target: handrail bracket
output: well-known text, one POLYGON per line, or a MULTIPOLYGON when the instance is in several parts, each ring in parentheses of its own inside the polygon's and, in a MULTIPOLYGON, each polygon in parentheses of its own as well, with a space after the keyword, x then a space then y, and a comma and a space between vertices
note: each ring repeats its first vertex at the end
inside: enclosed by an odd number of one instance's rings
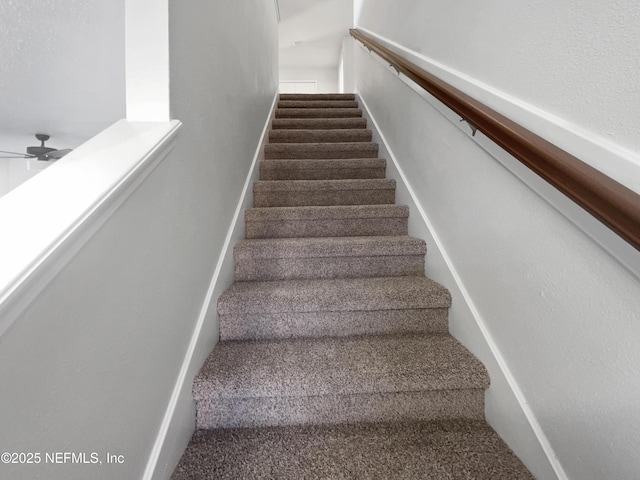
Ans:
POLYGON ((478 132, 478 127, 472 122, 465 118, 461 118, 460 121, 461 122, 466 122, 469 126, 471 129, 472 133, 472 137, 475 137, 477 130, 478 132))

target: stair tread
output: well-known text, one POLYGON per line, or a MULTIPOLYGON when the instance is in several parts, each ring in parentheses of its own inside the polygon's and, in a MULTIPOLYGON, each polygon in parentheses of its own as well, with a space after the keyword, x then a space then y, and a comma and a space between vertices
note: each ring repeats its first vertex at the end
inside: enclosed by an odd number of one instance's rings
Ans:
POLYGON ((341 142, 370 142, 372 137, 372 131, 364 128, 316 129, 286 129, 272 130, 269 134, 269 139, 270 143, 318 143, 341 142))
POLYGON ((292 158, 343 158, 374 157, 378 155, 378 144, 373 142, 359 142, 303 143, 271 143, 264 146, 265 159, 292 158))
POLYGON ((367 124, 367 120, 361 117, 337 117, 333 118, 277 118, 272 121, 272 129, 275 131, 291 129, 311 129, 315 130, 324 129, 365 129, 367 124))
POLYGON ((450 335, 413 334, 311 339, 289 339, 219 342, 194 381, 195 398, 245 398, 289 396, 348 395, 454 389, 486 389, 489 384, 488 374, 483 364, 450 335))
POLYGON ((408 206, 395 204, 385 204, 381 205, 355 205, 333 206, 308 206, 286 207, 275 207, 253 208, 245 211, 245 221, 311 220, 330 219, 345 219, 358 218, 363 219, 373 218, 377 219, 382 218, 407 218, 409 214, 408 206))
POLYGON ((351 191, 366 190, 393 190, 396 186, 395 180, 383 179, 337 179, 335 180, 263 180, 254 183, 254 192, 297 191, 319 190, 324 191, 334 191, 347 190, 351 191))
POLYGON ((372 157, 371 158, 363 157, 361 158, 267 158, 260 160, 260 166, 267 168, 276 168, 276 165, 287 166, 298 168, 306 167, 307 168, 360 168, 364 166, 379 167, 386 167, 387 162, 384 158, 372 157))
POLYGON ((264 159, 260 160, 262 166, 272 168, 277 164, 311 168, 336 168, 349 166, 349 168, 356 167, 360 167, 363 165, 369 165, 377 167, 386 166, 386 159, 374 157, 369 158, 365 157, 359 158, 319 158, 309 159, 301 158, 271 159, 264 159))
POLYGON ((234 256, 238 259, 251 258, 255 259, 262 258, 267 259, 284 258, 353 256, 400 255, 423 255, 427 252, 424 240, 408 236, 365 236, 363 237, 318 237, 296 238, 254 239, 246 239, 237 243, 234 248, 234 256))
POLYGON ((299 143, 270 143, 264 146, 266 150, 276 150, 280 149, 293 150, 311 149, 326 150, 342 149, 347 150, 366 149, 377 148, 378 144, 374 142, 333 142, 329 143, 317 142, 303 142, 299 143))
POLYGON ((358 311, 439 308, 448 308, 451 304, 451 296, 447 289, 429 278, 417 276, 404 277, 377 277, 260 281, 236 282, 218 298, 218 314, 245 313, 258 313, 338 311, 358 311))
POLYGON ((504 442, 484 420, 449 420, 434 422, 355 424, 346 425, 296 426, 213 430, 200 430, 194 435, 170 480, 192 480, 208 478, 249 479, 283 478, 312 480, 337 479, 393 479, 416 480, 453 478, 483 480, 509 479, 530 480, 534 478, 504 442))
POLYGON ((358 108, 358 103, 354 100, 346 100, 342 99, 340 100, 320 99, 293 100, 280 100, 278 103, 277 108, 358 108))
POLYGON ((286 94, 284 93, 279 95, 279 100, 323 100, 355 100, 355 94, 349 93, 320 93, 310 94, 294 93, 286 94))
POLYGON ((275 114, 275 118, 305 118, 309 117, 322 118, 349 117, 362 117, 362 110, 358 108, 285 108, 283 109, 277 108, 275 114))
POLYGON ((261 180, 320 179, 386 178, 386 160, 378 158, 365 158, 347 159, 342 158, 338 159, 262 159, 259 164, 261 180))

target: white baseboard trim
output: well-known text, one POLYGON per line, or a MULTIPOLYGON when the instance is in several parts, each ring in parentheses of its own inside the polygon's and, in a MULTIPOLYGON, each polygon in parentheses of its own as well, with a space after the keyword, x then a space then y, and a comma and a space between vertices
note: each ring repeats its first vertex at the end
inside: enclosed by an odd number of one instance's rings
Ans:
POLYGON ((217 341, 211 342, 207 330, 207 322, 215 322, 214 337, 218 338, 216 303, 217 298, 233 279, 233 247, 238 240, 244 237, 244 211, 253 204, 252 186, 259 174, 258 163, 264 152, 264 144, 268 142, 269 127, 274 116, 278 95, 276 94, 271 105, 270 114, 265 124, 231 222, 206 295, 170 399, 142 478, 146 480, 168 480, 182 455, 195 429, 195 406, 191 391, 193 378, 217 341))
MULTIPOLYGON (((379 143, 380 156, 389 160, 387 167, 387 176, 396 179, 396 188, 397 202, 409 205, 410 211, 419 213, 419 219, 414 215, 409 216, 409 233, 427 240, 429 261, 439 265, 438 274, 430 277, 446 285, 453 297, 457 314, 465 319, 463 323, 467 326, 471 321, 481 334, 485 346, 471 345, 459 338, 475 354, 484 362, 490 374, 493 385, 507 385, 510 392, 500 391, 502 396, 508 394, 511 398, 501 398, 506 403, 511 403, 508 409, 512 416, 515 411, 521 418, 518 424, 529 428, 530 445, 535 442, 540 451, 539 458, 543 455, 548 463, 539 470, 545 470, 559 480, 569 480, 535 415, 529 406, 523 393, 487 328, 485 322, 476 307, 426 212, 417 197, 397 158, 393 153, 364 99, 358 94, 363 113, 369 122, 369 127, 374 133, 374 141, 379 143)), ((500 428, 488 419, 489 422, 500 435, 500 428)))

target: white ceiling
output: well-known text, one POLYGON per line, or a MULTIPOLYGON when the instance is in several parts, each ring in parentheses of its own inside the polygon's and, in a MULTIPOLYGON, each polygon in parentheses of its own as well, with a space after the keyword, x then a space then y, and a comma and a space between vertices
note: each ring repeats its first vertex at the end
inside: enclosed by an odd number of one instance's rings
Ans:
POLYGON ((348 30, 353 24, 353 0, 277 0, 280 13, 279 38, 280 68, 338 68, 343 37, 348 36, 348 30))

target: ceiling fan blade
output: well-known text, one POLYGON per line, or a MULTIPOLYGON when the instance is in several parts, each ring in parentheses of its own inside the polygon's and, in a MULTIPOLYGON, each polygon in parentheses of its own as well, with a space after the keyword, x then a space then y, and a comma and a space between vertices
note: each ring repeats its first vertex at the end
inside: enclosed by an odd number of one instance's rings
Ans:
POLYGON ((35 156, 30 154, 21 153, 9 151, 4 151, 0 150, 0 153, 11 154, 11 155, 15 155, 17 156, 7 157, 1 157, 4 158, 35 158, 35 156))
POLYGON ((49 159, 59 159, 61 158, 72 151, 72 149, 60 149, 62 150, 57 150, 49 152, 43 155, 44 158, 49 159))

